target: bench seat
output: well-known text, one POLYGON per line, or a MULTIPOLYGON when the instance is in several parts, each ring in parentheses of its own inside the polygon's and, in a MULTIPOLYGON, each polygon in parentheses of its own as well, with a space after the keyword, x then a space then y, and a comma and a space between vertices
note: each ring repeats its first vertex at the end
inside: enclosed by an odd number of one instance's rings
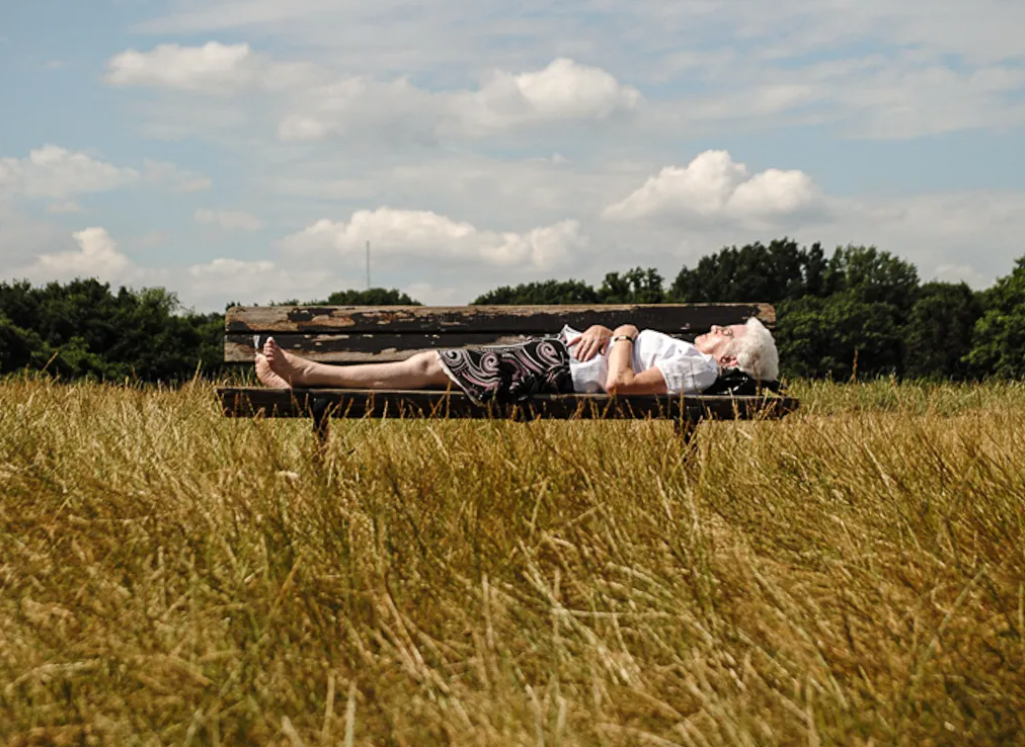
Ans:
POLYGON ((536 395, 522 403, 492 403, 479 407, 461 392, 426 390, 404 391, 397 390, 315 389, 276 390, 258 387, 231 387, 218 390, 224 414, 230 417, 248 417, 259 416, 285 418, 318 417, 318 409, 333 417, 366 418, 420 418, 424 417, 510 419, 661 419, 695 421, 702 419, 743 419, 757 417, 780 417, 797 409, 800 403, 795 399, 783 396, 703 396, 637 395, 613 397, 604 394, 536 395))

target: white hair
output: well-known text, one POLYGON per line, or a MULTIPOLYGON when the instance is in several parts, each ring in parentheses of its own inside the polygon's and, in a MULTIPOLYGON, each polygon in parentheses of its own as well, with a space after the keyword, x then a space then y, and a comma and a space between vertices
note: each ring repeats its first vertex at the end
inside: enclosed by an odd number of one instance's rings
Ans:
POLYGON ((774 381, 778 379, 779 372, 778 353, 774 339, 768 329, 756 318, 752 317, 746 323, 747 332, 733 340, 726 352, 736 357, 738 368, 758 380, 767 381, 774 381))

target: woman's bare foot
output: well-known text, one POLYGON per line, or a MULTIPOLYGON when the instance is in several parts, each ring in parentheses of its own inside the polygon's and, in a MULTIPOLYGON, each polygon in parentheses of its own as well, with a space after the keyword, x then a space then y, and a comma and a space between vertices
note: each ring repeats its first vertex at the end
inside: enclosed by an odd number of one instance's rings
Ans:
POLYGON ((263 352, 272 373, 285 383, 286 388, 301 386, 307 383, 314 366, 313 362, 300 358, 285 351, 272 338, 268 338, 264 346, 263 352))
POLYGON ((289 383, 278 375, 271 369, 270 364, 265 355, 260 352, 256 353, 255 367, 258 378, 267 387, 278 389, 290 389, 289 383))

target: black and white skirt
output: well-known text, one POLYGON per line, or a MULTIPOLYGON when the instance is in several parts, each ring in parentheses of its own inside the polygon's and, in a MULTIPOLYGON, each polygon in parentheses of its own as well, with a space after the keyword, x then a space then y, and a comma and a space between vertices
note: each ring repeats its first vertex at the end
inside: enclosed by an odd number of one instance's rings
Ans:
POLYGON ((525 400, 535 394, 573 393, 573 387, 570 372, 570 353, 566 345, 559 337, 532 338, 516 345, 461 348, 439 350, 440 359, 449 377, 474 403, 481 405, 491 401, 504 402, 516 402, 525 400))

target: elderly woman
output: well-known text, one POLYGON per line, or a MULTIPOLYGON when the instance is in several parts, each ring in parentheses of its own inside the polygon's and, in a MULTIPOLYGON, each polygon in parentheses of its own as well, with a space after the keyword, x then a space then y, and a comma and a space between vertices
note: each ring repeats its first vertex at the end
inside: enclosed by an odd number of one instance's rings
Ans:
POLYGON ((629 323, 612 330, 596 324, 582 333, 567 326, 556 336, 530 339, 520 344, 421 352, 401 362, 339 366, 321 364, 286 352, 270 337, 256 357, 256 370, 260 381, 271 388, 318 387, 401 390, 443 388, 453 384, 478 404, 491 400, 521 399, 535 393, 694 394, 711 387, 723 369, 739 369, 758 381, 774 381, 778 376, 778 354, 771 333, 753 317, 744 324, 714 327, 691 344, 650 329, 641 331, 629 323))

